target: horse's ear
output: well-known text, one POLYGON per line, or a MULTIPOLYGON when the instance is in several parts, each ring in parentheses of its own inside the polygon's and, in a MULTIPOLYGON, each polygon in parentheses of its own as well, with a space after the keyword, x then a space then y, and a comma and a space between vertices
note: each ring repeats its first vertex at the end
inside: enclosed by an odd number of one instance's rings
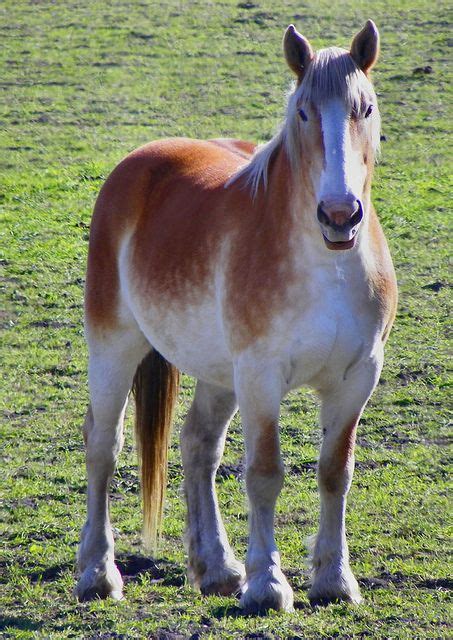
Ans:
POLYGON ((351 45, 350 53, 352 57, 363 72, 366 73, 373 67, 377 60, 379 53, 379 33, 376 26, 372 20, 367 20, 366 24, 360 32, 355 36, 351 45))
POLYGON ((283 46, 285 57, 289 67, 298 77, 299 82, 302 80, 303 76, 313 57, 313 51, 310 44, 306 38, 299 33, 291 23, 288 27, 285 33, 283 41, 283 46))

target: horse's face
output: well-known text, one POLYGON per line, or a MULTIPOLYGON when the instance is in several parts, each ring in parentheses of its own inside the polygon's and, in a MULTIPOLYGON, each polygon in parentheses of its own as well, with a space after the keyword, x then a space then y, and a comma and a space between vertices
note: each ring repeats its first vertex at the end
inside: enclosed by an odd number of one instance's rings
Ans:
POLYGON ((366 74, 376 60, 378 48, 378 33, 373 23, 369 20, 367 24, 354 40, 350 52, 333 48, 322 51, 315 57, 308 42, 291 27, 287 31, 284 43, 287 60, 291 68, 298 73, 299 87, 295 93, 292 107, 297 113, 302 156, 309 171, 317 208, 317 220, 327 248, 333 250, 351 249, 359 236, 360 227, 368 211, 370 182, 375 150, 379 137, 379 117, 375 94, 366 74))
POLYGON ((367 189, 372 168, 371 127, 369 120, 372 116, 375 105, 371 99, 365 100, 357 111, 350 111, 349 104, 340 98, 335 98, 324 103, 319 111, 319 123, 322 147, 319 151, 322 158, 322 166, 315 180, 315 192, 317 200, 317 217, 326 246, 333 250, 343 250, 353 247, 367 207, 367 189))

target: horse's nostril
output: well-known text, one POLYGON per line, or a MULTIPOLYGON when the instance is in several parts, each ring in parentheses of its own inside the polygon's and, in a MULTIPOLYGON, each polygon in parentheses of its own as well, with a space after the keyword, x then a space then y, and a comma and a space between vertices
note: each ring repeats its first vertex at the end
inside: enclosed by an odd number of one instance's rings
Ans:
POLYGON ((325 212, 322 207, 323 203, 322 201, 318 204, 317 211, 317 217, 319 222, 324 225, 329 226, 331 222, 329 218, 325 212))
POLYGON ((354 226, 360 223, 363 217, 363 210, 362 205, 360 200, 357 200, 358 208, 351 218, 350 222, 351 226, 354 226))

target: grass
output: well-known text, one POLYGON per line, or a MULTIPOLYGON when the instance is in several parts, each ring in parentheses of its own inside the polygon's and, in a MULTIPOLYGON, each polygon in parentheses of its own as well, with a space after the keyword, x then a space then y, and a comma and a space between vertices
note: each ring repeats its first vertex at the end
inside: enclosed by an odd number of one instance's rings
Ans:
MULTIPOLYGON (((2 277, 1 487, 0 636, 12 638, 294 638, 451 638, 451 620, 448 512, 449 446, 448 411, 448 258, 449 132, 448 3, 400 0, 394 7, 381 0, 367 2, 296 0, 125 2, 32 2, 4 0, 0 8, 2 101, 0 105, 2 277), (296 593, 296 613, 243 618, 233 598, 203 597, 191 591, 184 578, 182 475, 176 436, 191 398, 192 381, 185 377, 170 456, 170 480, 161 553, 148 560, 140 548, 140 510, 135 457, 128 418, 126 443, 111 490, 118 559, 126 578, 125 601, 78 604, 73 598, 75 551, 84 516, 85 470, 80 428, 87 403, 86 352, 82 328, 83 279, 92 204, 106 175, 127 152, 148 140, 168 136, 235 136, 261 141, 270 138, 283 114, 283 94, 291 79, 282 59, 280 42, 284 26, 293 21, 316 47, 332 44, 346 45, 368 16, 376 20, 382 35, 382 59, 374 75, 383 118, 383 158, 374 176, 374 200, 389 239, 399 279, 400 305, 380 384, 361 421, 356 471, 347 518, 353 567, 361 583, 366 602, 358 608, 340 604, 311 610, 306 595, 305 537, 315 531, 318 511, 315 468, 319 440, 314 399, 304 391, 290 395, 282 407, 282 442, 288 476, 278 505, 277 533, 283 564, 296 593)), ((233 422, 217 488, 233 547, 243 556, 247 535, 245 497, 240 479, 242 451, 239 420, 233 422)))

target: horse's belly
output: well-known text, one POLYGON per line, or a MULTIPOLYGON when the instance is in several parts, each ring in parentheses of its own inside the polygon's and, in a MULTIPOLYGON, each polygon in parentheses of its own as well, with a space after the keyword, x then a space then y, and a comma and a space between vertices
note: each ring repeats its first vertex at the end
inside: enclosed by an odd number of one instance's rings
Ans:
POLYGON ((134 313, 142 331, 150 343, 169 361, 182 371, 201 380, 229 388, 233 388, 233 371, 231 359, 219 323, 215 300, 207 298, 204 302, 196 305, 152 304, 146 305, 137 300, 134 305, 134 313))

